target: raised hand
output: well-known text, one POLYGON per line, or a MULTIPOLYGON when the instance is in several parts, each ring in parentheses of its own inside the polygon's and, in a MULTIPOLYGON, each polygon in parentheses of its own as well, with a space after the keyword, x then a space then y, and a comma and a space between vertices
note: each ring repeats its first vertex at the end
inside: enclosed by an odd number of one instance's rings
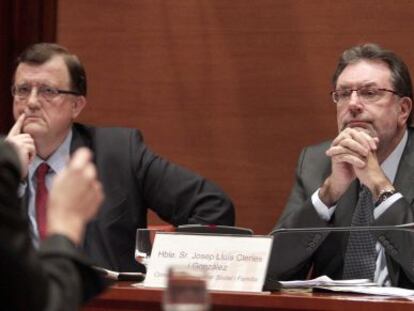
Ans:
POLYGON ((95 166, 91 161, 92 155, 90 151, 86 148, 80 148, 74 154, 67 167, 55 177, 49 196, 48 207, 48 234, 59 233, 68 236, 74 243, 79 244, 82 240, 85 226, 97 212, 98 208, 104 197, 101 184, 97 179, 97 174, 95 166))
POLYGON ((6 137, 6 141, 10 142, 15 148, 18 154, 21 165, 21 174, 22 179, 26 178, 28 171, 28 167, 33 160, 36 154, 36 149, 34 140, 30 134, 24 133, 22 132, 23 124, 25 119, 25 115, 23 112, 16 121, 6 137))

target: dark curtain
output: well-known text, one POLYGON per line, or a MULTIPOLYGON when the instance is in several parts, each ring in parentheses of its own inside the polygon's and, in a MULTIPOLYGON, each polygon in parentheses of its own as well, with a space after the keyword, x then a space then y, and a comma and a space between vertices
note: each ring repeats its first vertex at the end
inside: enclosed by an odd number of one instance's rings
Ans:
POLYGON ((13 123, 12 110, 12 98, 10 92, 11 81, 14 68, 14 61, 17 56, 24 48, 33 43, 45 41, 53 43, 56 39, 56 24, 57 0, 2 0, 0 3, 0 133, 5 134, 10 128, 13 123))

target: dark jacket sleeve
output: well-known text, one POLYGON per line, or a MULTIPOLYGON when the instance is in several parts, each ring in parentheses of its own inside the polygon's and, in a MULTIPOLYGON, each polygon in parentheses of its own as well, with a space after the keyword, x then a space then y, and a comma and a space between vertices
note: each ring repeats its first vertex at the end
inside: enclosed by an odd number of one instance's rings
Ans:
POLYGON ((313 205, 311 199, 312 195, 320 186, 325 178, 329 175, 330 169, 330 162, 323 153, 329 145, 329 142, 325 142, 317 146, 308 147, 303 149, 298 160, 295 177, 295 182, 285 207, 273 231, 274 240, 271 257, 268 270, 268 280, 281 280, 306 279, 314 260, 315 253, 327 237, 327 233, 314 232, 296 233, 278 233, 277 230, 283 228, 325 227, 331 225, 320 218, 313 205))
POLYGON ((17 197, 17 193, 20 177, 17 156, 11 148, 5 142, 0 142, 0 276, 0 300, 3 308, 13 310, 77 310, 82 301, 104 289, 100 278, 79 256, 73 244, 63 236, 54 236, 48 239, 41 247, 40 256, 32 247, 29 235, 27 218, 24 213, 17 197))
POLYGON ((203 224, 234 225, 235 221, 235 213, 233 205, 228 196, 214 183, 187 169, 166 160, 152 152, 143 142, 140 133, 135 130, 131 132, 131 139, 132 153, 135 154, 134 168, 143 192, 145 200, 150 208, 154 210, 161 218, 176 226, 183 224, 203 224))

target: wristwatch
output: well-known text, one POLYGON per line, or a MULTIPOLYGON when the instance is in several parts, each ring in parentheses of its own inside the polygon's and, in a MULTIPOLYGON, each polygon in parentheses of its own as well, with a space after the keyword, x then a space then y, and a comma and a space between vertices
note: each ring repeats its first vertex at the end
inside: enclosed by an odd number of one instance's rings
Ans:
POLYGON ((397 192, 394 188, 385 188, 387 189, 382 189, 379 194, 378 199, 375 203, 374 205, 375 207, 379 206, 379 205, 390 197, 397 192))

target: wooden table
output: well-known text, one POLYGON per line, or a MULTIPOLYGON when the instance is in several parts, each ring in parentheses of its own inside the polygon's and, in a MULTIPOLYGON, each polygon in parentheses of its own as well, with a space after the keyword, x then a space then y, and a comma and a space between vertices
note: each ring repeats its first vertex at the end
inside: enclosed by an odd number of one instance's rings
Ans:
MULTIPOLYGON (((382 297, 365 295, 320 293, 296 293, 278 292, 270 294, 256 294, 221 292, 211 292, 212 306, 212 310, 242 311, 253 310, 339 310, 362 311, 383 311, 388 310, 395 311, 414 310, 414 302, 402 299, 387 299, 382 297)), ((83 311, 134 310, 139 311, 144 310, 146 311, 161 310, 162 290, 154 289, 137 288, 132 286, 130 282, 118 282, 106 292, 92 301, 82 309, 83 311)))

